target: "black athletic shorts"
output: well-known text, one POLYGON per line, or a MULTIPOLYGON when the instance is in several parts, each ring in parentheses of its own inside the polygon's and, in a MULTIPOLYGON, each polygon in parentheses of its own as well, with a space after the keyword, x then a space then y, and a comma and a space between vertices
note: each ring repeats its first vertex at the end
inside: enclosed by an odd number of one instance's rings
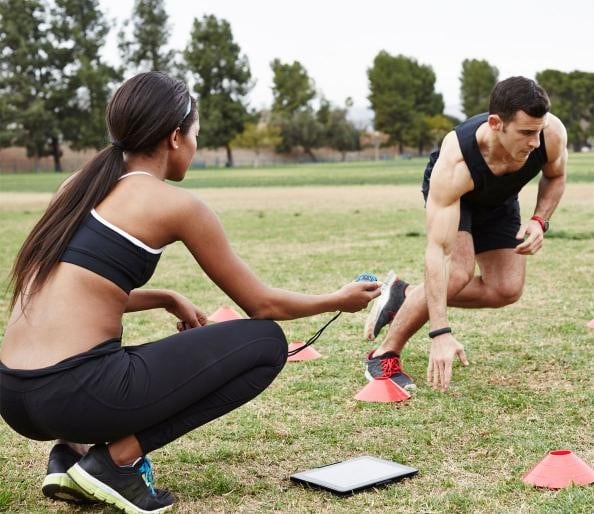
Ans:
MULTIPOLYGON (((517 195, 507 199, 503 204, 496 206, 477 206, 468 202, 462 197, 460 203, 460 220, 458 230, 470 233, 473 239, 475 254, 498 249, 512 249, 523 241, 516 239, 516 235, 520 228, 521 222, 520 208, 517 195)), ((431 158, 425 170, 423 181, 422 191, 426 203, 428 197, 431 172, 437 157, 432 154, 431 158)))

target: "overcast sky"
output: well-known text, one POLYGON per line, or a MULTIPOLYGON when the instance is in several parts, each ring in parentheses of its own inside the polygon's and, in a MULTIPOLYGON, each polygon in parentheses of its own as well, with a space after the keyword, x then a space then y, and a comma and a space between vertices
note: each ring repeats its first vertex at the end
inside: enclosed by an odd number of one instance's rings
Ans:
MULTIPOLYGON (((594 72, 594 3, 590 0, 543 0, 536 2, 521 0, 496 0, 489 2, 478 0, 301 0, 295 1, 269 0, 165 0, 171 31, 171 47, 181 50, 188 44, 193 20, 209 13, 230 23, 235 40, 249 60, 252 74, 257 83, 250 95, 250 105, 258 109, 272 103, 270 62, 276 57, 286 64, 298 59, 315 81, 317 89, 334 104, 343 105, 346 98, 351 96, 358 113, 369 107, 367 71, 379 51, 384 50, 393 55, 403 54, 433 68, 436 75, 436 90, 443 94, 447 113, 460 116, 459 83, 462 62, 465 58, 484 59, 499 69, 501 79, 515 74, 533 78, 537 72, 550 68, 565 71, 580 70, 594 72)), ((117 30, 131 14, 135 0, 100 0, 102 8, 117 30)), ((105 56, 112 64, 119 61, 113 29, 105 56)))

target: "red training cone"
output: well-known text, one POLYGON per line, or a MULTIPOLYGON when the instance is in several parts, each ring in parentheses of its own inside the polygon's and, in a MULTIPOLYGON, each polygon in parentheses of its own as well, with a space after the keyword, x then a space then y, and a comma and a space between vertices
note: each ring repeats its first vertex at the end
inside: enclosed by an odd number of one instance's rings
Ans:
POLYGON ((545 458, 521 478, 525 483, 539 487, 554 489, 559 489, 567 487, 571 484, 580 485, 585 485, 594 483, 594 471, 590 466, 569 450, 556 450, 550 452, 545 458))
POLYGON ((587 327, 591 329, 594 329, 594 319, 593 319, 587 323, 587 327))
POLYGON ((227 305, 223 305, 208 317, 208 320, 214 322, 219 322, 237 319, 242 319, 243 317, 237 312, 228 306, 227 305))
POLYGON ((378 378, 370 381, 354 398, 361 401, 376 402, 399 402, 409 399, 411 395, 404 389, 396 384, 388 378, 378 378))
MULTIPOLYGON (((315 349, 311 346, 308 346, 294 355, 290 355, 287 360, 289 362, 293 362, 309 360, 314 360, 320 358, 321 354, 315 349)), ((301 347, 305 344, 299 340, 294 342, 290 343, 288 348, 289 352, 296 349, 301 347)))

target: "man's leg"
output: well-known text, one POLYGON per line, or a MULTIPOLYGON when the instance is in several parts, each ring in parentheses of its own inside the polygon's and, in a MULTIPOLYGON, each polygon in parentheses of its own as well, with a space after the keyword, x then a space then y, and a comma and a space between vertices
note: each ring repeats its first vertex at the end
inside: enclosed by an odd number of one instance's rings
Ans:
POLYGON ((521 296, 524 287, 526 266, 526 256, 514 253, 513 249, 498 249, 477 254, 476 258, 481 274, 475 277, 454 297, 448 300, 448 305, 455 307, 470 308, 494 308, 506 306, 517 301, 521 296))
MULTIPOLYGON (((406 298, 402 306, 398 311, 390 325, 387 335, 373 355, 377 356, 387 352, 393 352, 399 355, 407 342, 428 320, 428 312, 424 285, 408 287, 406 298)), ((449 269, 448 298, 454 297, 468 285, 474 275, 475 257, 472 237, 469 232, 460 231, 457 235, 449 269)))

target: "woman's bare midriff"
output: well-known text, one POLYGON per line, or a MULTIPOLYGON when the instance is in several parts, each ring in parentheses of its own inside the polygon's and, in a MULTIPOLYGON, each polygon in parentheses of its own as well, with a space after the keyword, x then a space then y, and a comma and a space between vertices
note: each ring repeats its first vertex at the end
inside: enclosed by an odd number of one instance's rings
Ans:
POLYGON ((122 317, 128 300, 128 295, 112 282, 88 270, 72 264, 60 262, 39 293, 33 296, 22 314, 19 299, 8 324, 0 352, 0 361, 9 368, 30 370, 51 366, 67 358, 89 350, 107 340, 120 337, 122 317))

